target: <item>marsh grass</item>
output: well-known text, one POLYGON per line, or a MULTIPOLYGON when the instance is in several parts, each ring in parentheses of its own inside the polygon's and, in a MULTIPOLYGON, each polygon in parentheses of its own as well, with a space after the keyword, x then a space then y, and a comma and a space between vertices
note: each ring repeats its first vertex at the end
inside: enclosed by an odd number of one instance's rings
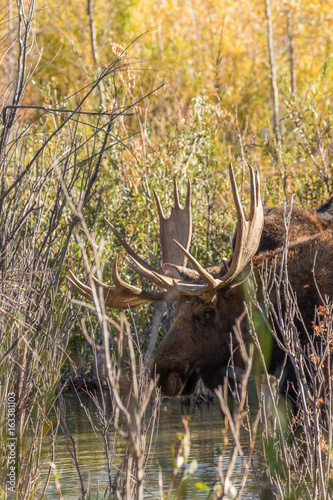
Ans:
MULTIPOLYGON (((15 394, 15 425, 16 447, 15 470, 17 499, 42 498, 51 480, 56 482, 59 499, 62 495, 56 469, 55 442, 60 427, 65 436, 81 484, 81 498, 90 498, 91 485, 82 479, 75 441, 69 433, 63 392, 67 377, 78 372, 75 358, 83 360, 83 374, 94 366, 99 392, 86 388, 96 408, 98 425, 87 415, 96 438, 106 455, 109 485, 104 497, 144 499, 144 483, 151 443, 154 437, 158 401, 147 373, 147 361, 175 316, 173 304, 160 309, 149 306, 130 313, 131 329, 125 316, 110 317, 104 306, 102 290, 90 277, 94 272, 100 281, 108 281, 112 261, 119 248, 106 234, 102 217, 112 220, 143 257, 158 267, 160 254, 152 192, 155 187, 167 206, 171 199, 173 177, 177 177, 181 199, 185 196, 186 179, 192 180, 194 202, 194 240, 191 252, 205 265, 219 264, 221 255, 228 257, 234 214, 225 166, 232 160, 241 183, 241 193, 246 189, 244 173, 248 161, 261 169, 265 202, 272 205, 285 201, 292 192, 298 205, 317 208, 332 192, 332 115, 329 106, 323 108, 319 90, 325 86, 325 74, 300 98, 281 88, 282 142, 277 145, 270 128, 248 129, 239 119, 236 104, 197 94, 188 110, 174 109, 175 119, 168 125, 163 117, 149 121, 148 109, 153 98, 143 92, 138 98, 124 75, 133 78, 133 63, 122 49, 113 62, 105 67, 87 87, 61 99, 49 89, 43 89, 48 106, 26 106, 25 99, 38 69, 39 56, 34 21, 37 13, 35 2, 17 1, 13 13, 4 14, 9 33, 0 40, 6 72, 2 74, 0 152, 0 398, 1 498, 6 498, 9 429, 8 424, 8 394, 15 394), (68 268, 86 276, 93 290, 94 306, 74 299, 63 278, 68 268), (110 442, 110 427, 128 443, 121 467, 114 463, 114 443, 110 442), (45 463, 50 464, 45 482, 40 486, 40 472, 45 463), (144 417, 147 407, 152 406, 152 420, 147 426, 144 417), (42 453, 42 442, 49 442, 47 453, 42 453), (118 101, 120 84, 122 103, 118 101)), ((240 497, 250 468, 260 417, 262 471, 256 471, 263 498, 332 498, 332 382, 331 378, 332 310, 329 297, 316 312, 310 338, 322 339, 320 343, 311 341, 306 352, 300 346, 294 319, 298 313, 297 300, 288 286, 287 259, 284 259, 283 276, 286 308, 285 317, 273 309, 264 275, 265 310, 262 316, 267 331, 279 341, 293 365, 297 378, 296 416, 277 390, 278 381, 269 375, 263 363, 264 376, 258 383, 260 414, 251 422, 250 403, 247 397, 253 353, 243 346, 247 369, 236 385, 234 413, 228 408, 226 387, 216 393, 224 415, 220 432, 233 443, 231 454, 221 451, 215 485, 201 485, 214 498, 240 497), (238 456, 243 457, 242 487, 235 491, 231 477, 238 456), (248 432, 248 449, 245 453, 239 445, 240 428, 248 432)), ((190 426, 186 422, 182 445, 175 453, 174 482, 160 496, 182 498, 184 486, 192 478, 188 453, 190 426)), ((249 316, 252 338, 260 354, 259 327, 249 316)), ((123 269, 124 278, 131 283, 137 282, 133 272, 123 269)))
MULTIPOLYGON (((84 112, 90 97, 107 76, 112 83, 117 72, 127 66, 120 57, 107 67, 91 85, 60 103, 67 109, 61 110, 56 105, 52 110, 37 106, 30 107, 22 105, 25 91, 38 67, 30 68, 29 54, 35 46, 34 18, 37 14, 34 2, 28 3, 17 1, 16 16, 11 21, 15 37, 10 48, 18 63, 2 95, 0 147, 0 309, 1 353, 0 357, 1 451, 1 497, 9 495, 19 499, 32 498, 37 488, 41 468, 45 461, 54 462, 54 442, 60 425, 67 430, 62 395, 61 375, 65 363, 72 365, 68 350, 68 340, 77 319, 78 309, 74 308, 68 288, 63 285, 64 267, 70 265, 69 253, 76 254, 79 247, 72 246, 72 235, 81 217, 71 211, 69 200, 78 204, 80 215, 94 195, 105 151, 121 141, 112 132, 115 120, 124 112, 116 108, 115 100, 110 111, 103 114, 84 112), (15 472, 15 492, 8 490, 8 478, 9 442, 13 434, 16 438, 13 465, 15 472), (8 428, 8 395, 15 398, 14 427, 8 428), (48 454, 41 455, 41 446, 44 439, 50 439, 48 454)), ((75 443, 71 440, 71 452, 75 461, 75 443)), ((45 484, 46 488, 53 469, 50 465, 49 476, 45 484)), ((88 226, 93 226, 95 221, 93 216, 88 226)), ((85 490, 81 480, 83 497, 85 490)))

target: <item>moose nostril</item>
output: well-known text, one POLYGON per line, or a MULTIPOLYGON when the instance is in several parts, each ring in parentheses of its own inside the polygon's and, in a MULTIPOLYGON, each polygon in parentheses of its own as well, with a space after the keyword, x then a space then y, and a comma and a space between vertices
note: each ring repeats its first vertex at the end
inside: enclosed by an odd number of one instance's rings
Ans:
POLYGON ((164 381, 161 377, 160 381, 162 386, 162 391, 166 396, 173 397, 178 395, 182 392, 183 384, 181 378, 177 372, 170 372, 165 380, 164 381))

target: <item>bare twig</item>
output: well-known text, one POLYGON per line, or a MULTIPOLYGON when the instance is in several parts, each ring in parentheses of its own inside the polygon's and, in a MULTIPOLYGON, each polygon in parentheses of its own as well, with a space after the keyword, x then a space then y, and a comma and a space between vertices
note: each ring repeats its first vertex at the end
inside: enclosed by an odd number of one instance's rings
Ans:
POLYGON ((269 58, 270 63, 271 75, 271 81, 273 101, 273 127, 276 140, 277 148, 280 149, 282 142, 282 138, 280 129, 279 106, 279 95, 277 81, 277 67, 275 57, 274 47, 273 30, 272 18, 271 5, 270 0, 265 0, 266 6, 267 33, 267 37, 269 58))

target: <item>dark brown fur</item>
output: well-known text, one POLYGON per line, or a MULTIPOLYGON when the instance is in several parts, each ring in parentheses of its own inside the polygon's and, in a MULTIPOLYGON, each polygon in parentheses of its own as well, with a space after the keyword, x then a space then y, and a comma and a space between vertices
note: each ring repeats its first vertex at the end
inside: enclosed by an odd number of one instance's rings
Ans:
MULTIPOLYGON (((298 240, 313 236, 318 233, 329 229, 333 229, 333 197, 330 200, 315 211, 308 210, 297 207, 292 208, 290 223, 288 233, 289 241, 294 242, 298 240)), ((291 208, 289 207, 277 206, 272 207, 264 206, 264 226, 257 254, 269 250, 273 250, 283 246, 285 238, 285 213, 288 214, 291 208)))
MULTIPOLYGON (((284 215, 285 211, 283 206, 267 207, 264 207, 264 226, 259 247, 257 253, 264 251, 271 250, 281 247, 284 243, 286 230, 285 226, 284 215)), ((292 208, 290 223, 288 233, 289 240, 293 242, 299 239, 312 236, 326 229, 318 217, 310 211, 296 207, 292 208)), ((286 207, 286 213, 288 214, 290 207, 286 207)))
MULTIPOLYGON (((224 369, 231 357, 230 346, 230 337, 234 348, 233 357, 236 366, 243 367, 243 363, 237 348, 237 341, 234 337, 233 329, 236 319, 240 317, 244 310, 244 291, 248 277, 244 282, 237 286, 219 290, 215 296, 208 301, 206 296, 183 297, 178 302, 176 320, 157 350, 154 362, 155 369, 164 394, 171 396, 190 394, 200 377, 207 387, 212 389, 223 383, 224 369)), ((298 306, 305 326, 311 334, 311 322, 314 318, 315 307, 320 305, 324 296, 333 297, 333 231, 327 231, 291 245, 288 254, 288 273, 291 286, 297 295, 298 306)), ((260 253, 253 260, 254 276, 258 286, 258 295, 260 301, 261 290, 260 269, 267 263, 268 267, 279 270, 282 256, 282 249, 260 253)), ((269 370, 274 374, 284 356, 275 343, 269 370)), ((309 341, 300 320, 297 325, 302 346, 309 341)), ((287 381, 294 382, 292 367, 287 364, 287 381)), ((247 337, 246 325, 244 321, 241 326, 243 337, 247 337)), ((272 293, 271 300, 276 306, 276 297, 272 293)), ((283 308, 284 293, 281 296, 283 308)))

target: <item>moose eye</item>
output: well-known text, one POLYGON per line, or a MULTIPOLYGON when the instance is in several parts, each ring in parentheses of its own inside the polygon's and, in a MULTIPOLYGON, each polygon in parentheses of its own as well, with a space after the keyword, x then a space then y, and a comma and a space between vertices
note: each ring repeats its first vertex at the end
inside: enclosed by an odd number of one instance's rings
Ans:
POLYGON ((215 310, 213 309, 209 309, 204 312, 204 321, 207 322, 208 322, 214 319, 215 315, 215 310))

